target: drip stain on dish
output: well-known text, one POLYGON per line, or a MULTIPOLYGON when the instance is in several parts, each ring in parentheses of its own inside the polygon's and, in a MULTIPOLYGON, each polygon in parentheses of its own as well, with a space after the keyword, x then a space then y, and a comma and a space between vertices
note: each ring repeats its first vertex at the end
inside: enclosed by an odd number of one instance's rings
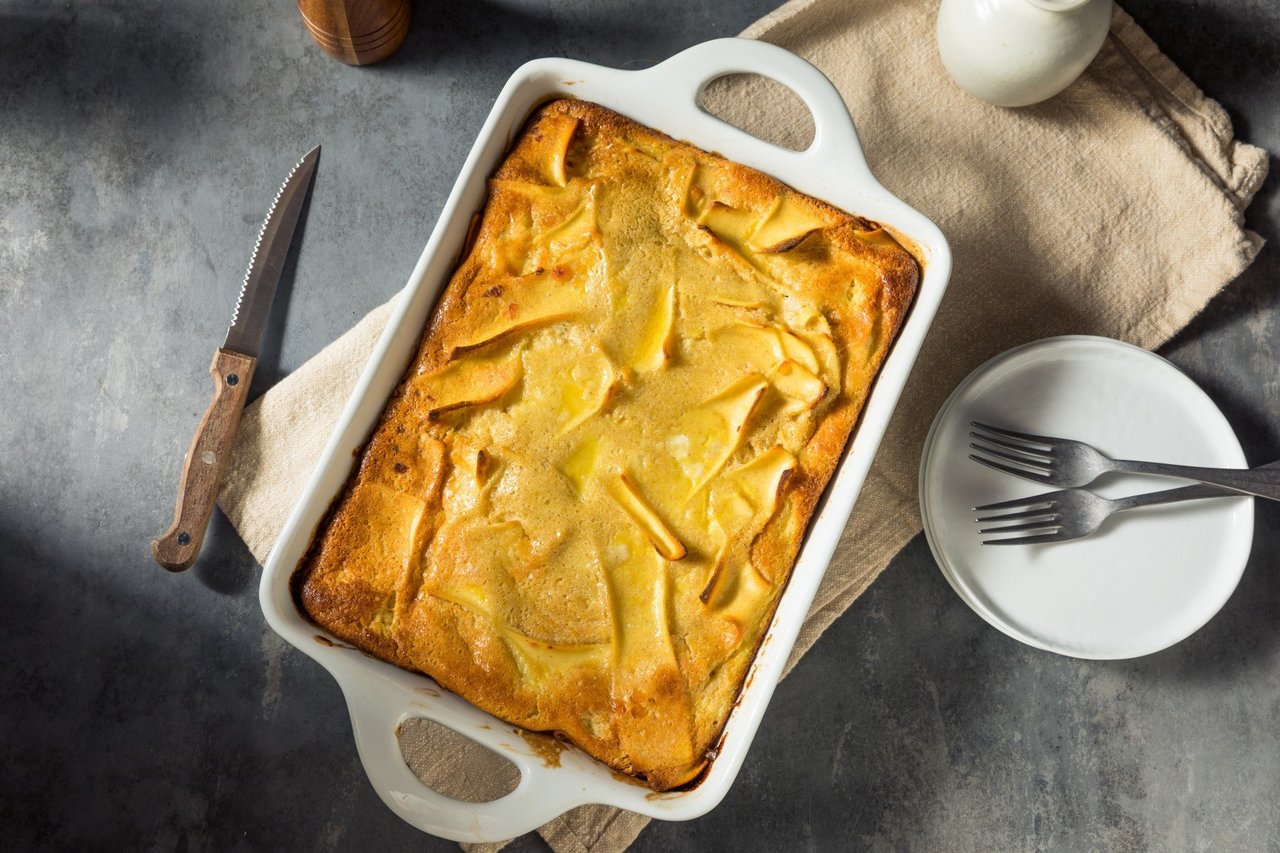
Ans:
POLYGON ((316 642, 322 645, 333 648, 338 648, 356 651, 361 651, 357 648, 347 644, 335 641, 323 635, 317 634, 313 638, 316 642))
MULTIPOLYGON (((606 767, 610 774, 614 779, 640 788, 649 789, 648 784, 636 777, 622 772, 615 769, 606 767)), ((650 791, 650 794, 657 793, 650 791)))
POLYGON ((512 731, 522 738, 548 768, 557 768, 561 766, 560 754, 570 748, 569 744, 552 735, 535 732, 526 729, 515 727, 512 731))

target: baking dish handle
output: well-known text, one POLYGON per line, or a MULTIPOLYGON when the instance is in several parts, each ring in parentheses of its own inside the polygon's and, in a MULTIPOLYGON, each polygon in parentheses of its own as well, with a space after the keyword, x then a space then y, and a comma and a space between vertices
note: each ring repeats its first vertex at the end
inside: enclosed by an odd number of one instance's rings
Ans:
POLYGON ((563 785, 539 763, 519 754, 505 755, 519 768, 521 778, 516 788, 505 796, 489 802, 474 803, 453 799, 429 788, 410 770, 401 752, 398 735, 402 723, 419 715, 431 720, 433 715, 413 713, 397 695, 398 690, 373 684, 374 679, 356 678, 350 686, 340 680, 352 720, 358 752, 371 784, 385 804, 402 819, 433 835, 461 842, 487 842, 511 839, 533 830, 557 816, 588 801, 581 793, 563 785))
MULTIPOLYGON (((696 45, 641 73, 654 76, 676 88, 691 89, 695 103, 699 102, 707 86, 716 79, 730 74, 756 74, 773 80, 787 87, 799 97, 812 114, 815 128, 814 140, 806 150, 798 152, 753 138, 771 147, 773 158, 798 159, 811 166, 817 162, 827 169, 850 169, 861 177, 875 181, 866 162, 853 120, 841 95, 824 73, 807 61, 781 47, 753 39, 723 38, 696 45)), ((723 124, 734 126, 713 115, 705 113, 723 124)))

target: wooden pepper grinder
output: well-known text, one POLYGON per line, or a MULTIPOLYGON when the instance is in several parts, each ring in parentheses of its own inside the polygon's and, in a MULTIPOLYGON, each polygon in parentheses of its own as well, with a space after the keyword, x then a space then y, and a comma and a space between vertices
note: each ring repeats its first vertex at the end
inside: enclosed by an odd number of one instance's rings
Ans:
POLYGON ((307 29, 318 44, 332 57, 350 65, 360 66, 373 64, 386 58, 398 49, 408 32, 410 17, 410 0, 296 0, 307 29))

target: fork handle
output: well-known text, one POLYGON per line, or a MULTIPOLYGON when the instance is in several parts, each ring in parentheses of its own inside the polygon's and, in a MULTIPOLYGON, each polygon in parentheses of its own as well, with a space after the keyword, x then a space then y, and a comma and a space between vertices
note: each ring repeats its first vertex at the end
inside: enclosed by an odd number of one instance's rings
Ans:
POLYGON ((1259 469, 1218 469, 1124 460, 1115 460, 1113 470, 1118 472, 1166 476, 1199 481, 1203 484, 1222 487, 1232 491, 1280 501, 1280 471, 1266 467, 1259 469))
POLYGON ((1224 497, 1245 497, 1240 492, 1223 487, 1204 484, 1197 484, 1189 486, 1112 499, 1112 512, 1119 512, 1143 507, 1194 500, 1224 497))

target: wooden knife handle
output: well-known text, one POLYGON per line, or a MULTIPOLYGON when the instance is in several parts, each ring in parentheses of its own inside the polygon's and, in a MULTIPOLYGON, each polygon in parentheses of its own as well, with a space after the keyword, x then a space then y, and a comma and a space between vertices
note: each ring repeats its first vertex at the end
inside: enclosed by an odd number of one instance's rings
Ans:
POLYGON ((215 353, 210 369, 215 383, 214 395, 198 427, 184 463, 173 523, 166 533, 151 542, 152 556, 162 567, 175 572, 187 569, 198 556, 217 495, 223 472, 228 459, 256 365, 256 358, 220 348, 215 353))

